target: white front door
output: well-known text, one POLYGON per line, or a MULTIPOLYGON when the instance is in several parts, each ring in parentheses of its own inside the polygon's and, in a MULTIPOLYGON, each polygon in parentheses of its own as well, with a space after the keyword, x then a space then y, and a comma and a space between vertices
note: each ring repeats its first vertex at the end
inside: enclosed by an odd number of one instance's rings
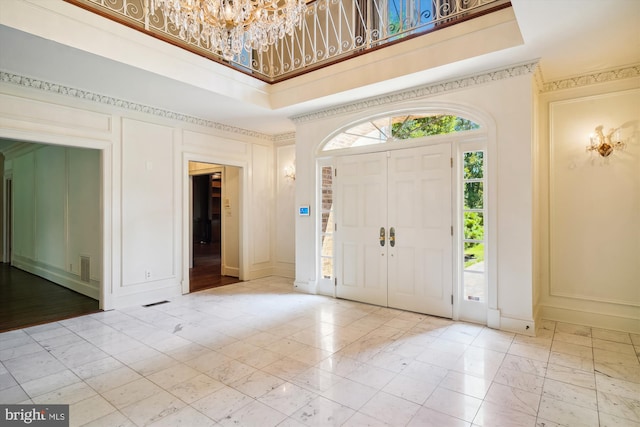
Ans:
POLYGON ((337 296, 369 303, 446 317, 452 317, 451 164, 451 144, 441 144, 395 151, 343 157, 337 161, 337 196, 338 222, 337 237, 339 245, 337 296))
POLYGON ((337 297, 379 305, 387 306, 387 284, 386 237, 381 246, 380 230, 386 231, 387 215, 387 153, 372 153, 362 155, 339 157, 337 164, 337 206, 339 246, 337 297))

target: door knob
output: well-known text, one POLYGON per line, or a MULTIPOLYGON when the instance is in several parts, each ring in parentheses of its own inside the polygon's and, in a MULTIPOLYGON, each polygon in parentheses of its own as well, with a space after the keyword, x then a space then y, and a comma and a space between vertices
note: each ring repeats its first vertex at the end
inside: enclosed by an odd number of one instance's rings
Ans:
POLYGON ((395 228, 393 227, 391 227, 389 231, 389 243, 391 247, 394 247, 395 245, 395 228))
POLYGON ((384 227, 381 227, 380 230, 379 238, 380 246, 383 247, 385 246, 386 236, 384 227))

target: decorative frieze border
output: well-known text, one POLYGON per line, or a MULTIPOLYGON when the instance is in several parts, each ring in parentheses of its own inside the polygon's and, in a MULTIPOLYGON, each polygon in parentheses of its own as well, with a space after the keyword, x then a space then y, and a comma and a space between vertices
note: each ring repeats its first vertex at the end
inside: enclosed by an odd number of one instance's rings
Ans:
POLYGON ((618 80, 640 76, 640 64, 637 64, 629 66, 588 74, 553 81, 544 83, 541 92, 549 92, 574 88, 618 80))
MULTIPOLYGON (((533 74, 540 92, 549 92, 574 88, 640 76, 640 64, 548 82, 544 82, 537 60, 527 63, 515 65, 502 69, 490 71, 480 74, 419 87, 403 91, 371 98, 315 112, 292 116, 293 123, 301 123, 309 121, 362 110, 387 104, 416 99, 486 83, 502 80, 522 75, 533 74)), ((287 133, 271 135, 232 126, 188 115, 104 95, 16 74, 0 70, 0 83, 7 83, 28 88, 112 106, 118 108, 143 113, 236 134, 274 142, 283 142, 295 139, 295 133, 287 133)))
POLYGON ((152 115, 166 119, 170 119, 187 123, 206 127, 218 130, 270 141, 274 142, 280 137, 228 125, 188 115, 108 96, 102 95, 92 92, 58 84, 16 74, 0 70, 0 83, 6 83, 55 94, 98 103, 118 108, 152 115))
POLYGON ((533 73, 538 65, 538 60, 535 61, 514 65, 507 68, 490 71, 475 75, 419 87, 390 94, 370 98, 350 104, 347 104, 311 113, 298 115, 291 117, 294 123, 300 123, 347 113, 351 113, 382 105, 405 101, 412 100, 492 82, 533 73))

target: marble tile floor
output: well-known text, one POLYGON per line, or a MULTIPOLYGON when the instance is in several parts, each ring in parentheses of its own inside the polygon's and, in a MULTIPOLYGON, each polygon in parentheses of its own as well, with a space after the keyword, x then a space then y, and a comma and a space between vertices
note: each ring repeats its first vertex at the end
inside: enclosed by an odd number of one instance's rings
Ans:
POLYGON ((165 304, 104 312, 0 334, 0 403, 69 403, 71 425, 106 426, 359 426, 541 426, 640 426, 640 335, 543 320, 535 338, 493 330, 481 326, 330 298, 292 292, 290 280, 272 277, 185 295, 165 304))

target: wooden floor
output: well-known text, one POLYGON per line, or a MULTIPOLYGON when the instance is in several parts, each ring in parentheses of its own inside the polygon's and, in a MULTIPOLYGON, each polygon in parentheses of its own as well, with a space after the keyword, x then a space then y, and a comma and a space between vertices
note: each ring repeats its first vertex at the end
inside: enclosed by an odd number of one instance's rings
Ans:
POLYGON ((0 332, 36 325, 78 316, 99 311, 99 302, 93 299, 11 266, 5 263, 0 263, 0 332))
POLYGON ((190 270, 190 292, 194 292, 202 290, 226 285, 239 282, 239 278, 228 276, 221 276, 221 268, 220 245, 215 243, 202 244, 196 243, 193 248, 194 260, 194 266, 190 270))

